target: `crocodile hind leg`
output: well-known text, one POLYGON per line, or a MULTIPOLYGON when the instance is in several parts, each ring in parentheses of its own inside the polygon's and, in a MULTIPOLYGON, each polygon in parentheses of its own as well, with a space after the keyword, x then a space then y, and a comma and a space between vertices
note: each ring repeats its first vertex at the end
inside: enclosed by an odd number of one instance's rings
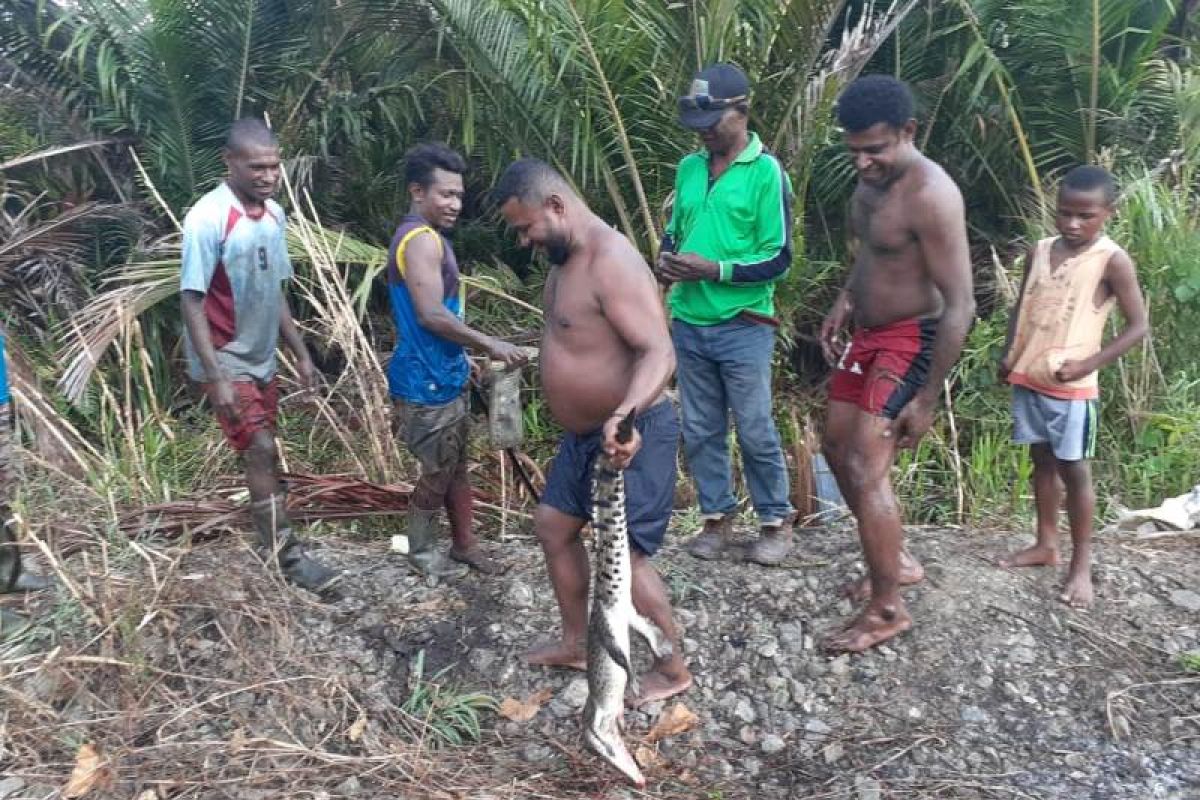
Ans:
POLYGON ((631 629, 639 634, 648 644, 655 658, 663 659, 672 655, 674 648, 671 642, 662 629, 655 624, 648 618, 640 614, 636 613, 632 616, 630 625, 631 629))

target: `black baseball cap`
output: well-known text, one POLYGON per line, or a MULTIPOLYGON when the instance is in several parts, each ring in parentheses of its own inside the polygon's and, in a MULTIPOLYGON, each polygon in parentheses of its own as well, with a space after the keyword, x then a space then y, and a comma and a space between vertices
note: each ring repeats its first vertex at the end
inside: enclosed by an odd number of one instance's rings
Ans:
POLYGON ((735 103, 748 100, 750 91, 749 82, 744 72, 732 63, 717 63, 705 67, 696 74, 686 95, 679 98, 679 121, 685 127, 699 131, 712 127, 721 117, 725 110, 735 103))

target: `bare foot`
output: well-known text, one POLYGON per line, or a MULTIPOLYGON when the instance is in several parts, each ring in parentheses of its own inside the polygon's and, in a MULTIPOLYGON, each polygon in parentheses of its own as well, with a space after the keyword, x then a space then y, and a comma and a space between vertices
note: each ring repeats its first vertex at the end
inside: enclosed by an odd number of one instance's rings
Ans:
POLYGON ((1058 552, 1056 548, 1035 544, 1035 545, 1002 558, 998 562, 999 566, 1006 568, 1034 566, 1056 566, 1058 562, 1058 552))
POLYGON ((686 668, 682 668, 681 672, 670 674, 655 669, 647 672, 639 678, 639 692, 627 702, 631 708, 636 708, 646 704, 658 701, 662 701, 688 690, 693 685, 693 678, 686 668))
MULTIPOLYGON (((906 552, 902 551, 900 561, 899 584, 903 586, 914 585, 921 582, 926 575, 922 565, 906 552)), ((856 602, 865 602, 872 597, 872 588, 869 574, 857 580, 845 584, 841 589, 842 594, 856 602)))
POLYGON ((1073 608, 1088 608, 1093 601, 1094 595, 1090 572, 1086 569, 1077 574, 1069 574, 1059 599, 1073 608))
POLYGON ((449 552, 450 558, 457 562, 466 564, 471 568, 481 573, 489 575, 499 574, 504 571, 500 563, 487 555, 478 545, 477 545, 464 551, 459 551, 452 547, 449 552))
POLYGON ((825 641, 824 646, 827 651, 860 653, 912 628, 912 619, 903 605, 879 609, 867 608, 840 632, 831 636, 825 641))
POLYGON ((532 665, 569 668, 582 671, 586 670, 586 653, 580 648, 576 646, 571 646, 561 641, 554 641, 538 645, 527 651, 524 656, 525 661, 532 665))

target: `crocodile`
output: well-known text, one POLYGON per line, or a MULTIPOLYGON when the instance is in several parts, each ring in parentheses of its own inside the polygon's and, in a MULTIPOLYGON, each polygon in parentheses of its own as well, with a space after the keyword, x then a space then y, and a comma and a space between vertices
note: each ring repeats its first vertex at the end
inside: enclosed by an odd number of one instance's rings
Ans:
MULTIPOLYGON (((595 461, 592 490, 592 524, 593 542, 592 591, 587 643, 587 663, 588 697, 583 714, 584 740, 588 747, 639 787, 645 787, 645 778, 623 739, 626 686, 632 686, 636 692, 637 680, 630 658, 630 629, 634 630, 647 640, 656 657, 670 655, 671 643, 659 628, 634 610, 623 472, 612 465, 603 452, 595 461)), ((635 411, 631 411, 618 425, 617 440, 624 443, 632 436, 635 411)))

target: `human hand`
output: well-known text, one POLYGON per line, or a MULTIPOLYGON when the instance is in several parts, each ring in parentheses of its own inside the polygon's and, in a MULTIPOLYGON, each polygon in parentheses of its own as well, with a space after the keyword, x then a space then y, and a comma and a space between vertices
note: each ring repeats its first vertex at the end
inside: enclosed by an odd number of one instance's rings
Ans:
POLYGON ((506 369, 522 366, 528 362, 529 358, 525 349, 498 339, 492 339, 488 351, 490 358, 503 363, 506 369))
POLYGON ((232 382, 226 377, 221 377, 209 383, 207 391, 209 402, 218 417, 235 423, 239 421, 240 417, 236 400, 236 394, 232 382))
POLYGON ((918 396, 907 404, 883 433, 884 437, 893 438, 898 449, 915 449, 920 440, 928 431, 932 424, 934 413, 934 404, 918 396))
POLYGON ((472 359, 468 359, 469 371, 469 379, 472 384, 480 385, 483 377, 483 368, 479 361, 472 359))
POLYGON ((661 251, 653 264, 652 273, 656 279, 662 286, 667 287, 673 283, 672 279, 668 278, 665 272, 666 266, 666 257, 670 253, 667 251, 661 251))
POLYGON ((1007 354, 998 361, 997 372, 998 381, 1002 384, 1007 382, 1008 377, 1011 372, 1011 368, 1009 364, 1007 354))
POLYGON ((309 391, 315 389, 317 385, 318 373, 312 360, 306 353, 303 357, 297 359, 295 367, 297 379, 302 390, 309 391))
POLYGON ((618 428, 626 416, 615 412, 605 423, 603 427, 603 441, 602 448, 612 466, 617 469, 625 469, 641 447, 641 436, 636 427, 631 426, 629 439, 624 442, 618 441, 618 428))
POLYGON ((1054 374, 1055 379, 1061 382, 1066 383, 1078 380, 1090 374, 1093 370, 1085 360, 1080 360, 1068 359, 1061 364, 1054 374))
POLYGON ((819 337, 823 353, 827 361, 831 365, 836 364, 845 348, 845 344, 841 340, 841 336, 847 324, 851 309, 850 303, 840 295, 823 321, 820 330, 819 337))
POLYGON ((671 281, 681 282, 705 280, 718 280, 720 276, 720 267, 718 263, 693 253, 663 253, 660 257, 660 272, 662 276, 671 281))

